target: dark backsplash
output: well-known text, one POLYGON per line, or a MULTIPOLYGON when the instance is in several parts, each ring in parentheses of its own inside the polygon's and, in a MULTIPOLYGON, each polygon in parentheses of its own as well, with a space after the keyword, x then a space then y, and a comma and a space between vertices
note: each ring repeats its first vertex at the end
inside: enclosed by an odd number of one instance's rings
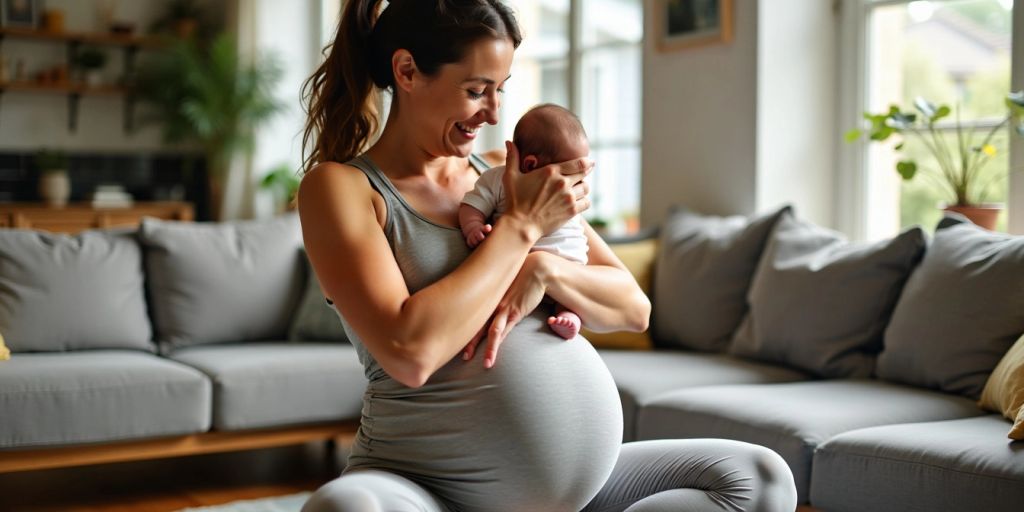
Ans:
MULTIPOLYGON (((149 152, 141 153, 93 153, 68 151, 68 172, 71 183, 71 201, 89 201, 97 185, 108 184, 119 184, 137 201, 157 201, 180 200, 195 204, 196 221, 210 220, 205 165, 202 155, 196 154, 149 152)), ((38 191, 39 172, 32 164, 36 151, 0 151, 0 203, 41 201, 38 191)))

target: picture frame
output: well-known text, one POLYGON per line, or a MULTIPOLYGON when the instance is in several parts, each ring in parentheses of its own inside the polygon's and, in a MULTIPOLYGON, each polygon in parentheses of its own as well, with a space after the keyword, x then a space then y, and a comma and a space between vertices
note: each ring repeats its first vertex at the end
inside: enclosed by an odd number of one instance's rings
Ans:
POLYGON ((42 0, 0 0, 0 26, 7 27, 38 28, 42 9, 42 0))
POLYGON ((665 52, 716 44, 731 42, 733 37, 733 0, 654 0, 655 9, 654 18, 656 24, 655 33, 659 51, 665 52))

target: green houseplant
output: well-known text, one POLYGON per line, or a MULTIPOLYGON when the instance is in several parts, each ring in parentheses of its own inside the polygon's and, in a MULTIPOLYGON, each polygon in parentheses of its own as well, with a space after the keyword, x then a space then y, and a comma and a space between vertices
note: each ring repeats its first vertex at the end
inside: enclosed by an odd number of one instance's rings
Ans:
POLYGON ((274 195, 277 211, 279 213, 284 210, 294 209, 294 200, 300 183, 300 179, 289 165, 283 163, 269 171, 264 177, 261 182, 261 187, 270 190, 274 195))
MULTIPOLYGON (((964 129, 957 113, 954 148, 942 135, 935 124, 954 113, 948 105, 937 105, 921 97, 914 101, 915 112, 892 105, 887 112, 877 113, 865 112, 864 117, 871 125, 866 131, 870 141, 882 142, 897 134, 901 138, 894 148, 898 152, 904 152, 908 138, 913 137, 922 143, 936 162, 935 166, 922 166, 914 159, 905 155, 896 163, 896 170, 903 179, 909 181, 922 174, 937 180, 948 195, 947 209, 963 213, 976 223, 992 230, 999 207, 984 208, 984 183, 979 180, 981 171, 999 151, 992 143, 994 136, 1009 124, 1018 135, 1024 135, 1024 91, 1007 94, 1005 101, 1007 112, 1000 122, 989 129, 978 142, 974 129, 964 129)), ((847 142, 853 142, 865 135, 865 130, 851 129, 845 136, 847 142)))
POLYGON ((83 73, 83 81, 88 85, 92 87, 98 86, 102 81, 102 76, 99 71, 105 66, 107 59, 107 55, 101 49, 94 47, 87 47, 78 51, 75 55, 73 61, 75 68, 83 73))
POLYGON ((250 64, 241 63, 237 49, 228 35, 219 35, 208 47, 203 47, 193 40, 176 41, 140 70, 137 90, 141 100, 152 108, 151 115, 143 118, 144 122, 159 122, 162 126, 166 142, 196 142, 201 146, 206 160, 211 217, 220 220, 221 191, 231 157, 238 151, 250 149, 253 143, 254 128, 269 119, 283 108, 283 104, 271 92, 281 77, 281 70, 275 58, 267 56, 250 64))

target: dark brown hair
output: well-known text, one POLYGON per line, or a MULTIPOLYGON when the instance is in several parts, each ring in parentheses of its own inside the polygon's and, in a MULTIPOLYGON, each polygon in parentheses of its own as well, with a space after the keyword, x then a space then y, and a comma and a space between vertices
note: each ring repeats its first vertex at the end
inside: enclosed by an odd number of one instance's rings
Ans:
POLYGON ((363 152, 382 122, 377 107, 380 89, 395 90, 390 60, 397 49, 406 49, 411 53, 419 71, 431 77, 442 65, 461 61, 471 44, 486 38, 509 38, 517 48, 522 40, 513 12, 499 0, 393 0, 381 11, 381 0, 348 0, 343 10, 334 41, 322 50, 327 58, 303 84, 302 93, 308 116, 303 137, 303 168, 306 173, 319 162, 330 161, 345 162, 363 152))
POLYGON ((575 113, 561 106, 551 103, 545 103, 533 107, 524 114, 514 128, 513 141, 521 157, 532 155, 536 156, 546 164, 554 161, 566 140, 573 141, 586 138, 584 127, 575 113))

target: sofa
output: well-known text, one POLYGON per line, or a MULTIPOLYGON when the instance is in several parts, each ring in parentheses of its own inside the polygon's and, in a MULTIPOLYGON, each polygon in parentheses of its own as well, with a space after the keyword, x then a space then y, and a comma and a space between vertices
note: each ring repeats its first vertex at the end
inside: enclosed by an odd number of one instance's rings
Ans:
MULTIPOLYGON (((764 445, 780 454, 792 468, 801 504, 825 511, 1017 510, 1024 501, 1024 444, 1006 436, 1024 437, 1024 412, 1017 416, 1024 393, 1024 275, 1024 238, 986 232, 955 216, 946 217, 932 238, 918 227, 878 242, 849 242, 840 235, 802 220, 788 207, 756 217, 719 217, 673 210, 656 231, 611 243, 653 301, 651 328, 647 333, 585 333, 604 359, 617 384, 623 408, 625 441, 671 438, 730 438, 764 445)), ((0 230, 0 332, 12 355, 0 364, 0 472, 124 459, 130 451, 117 448, 146 443, 145 457, 181 455, 180 442, 226 450, 257 447, 272 437, 282 443, 351 436, 360 415, 365 376, 304 255, 297 216, 288 214, 270 220, 221 223, 187 223, 145 219, 139 229, 96 230, 69 237, 28 230, 0 230)))

